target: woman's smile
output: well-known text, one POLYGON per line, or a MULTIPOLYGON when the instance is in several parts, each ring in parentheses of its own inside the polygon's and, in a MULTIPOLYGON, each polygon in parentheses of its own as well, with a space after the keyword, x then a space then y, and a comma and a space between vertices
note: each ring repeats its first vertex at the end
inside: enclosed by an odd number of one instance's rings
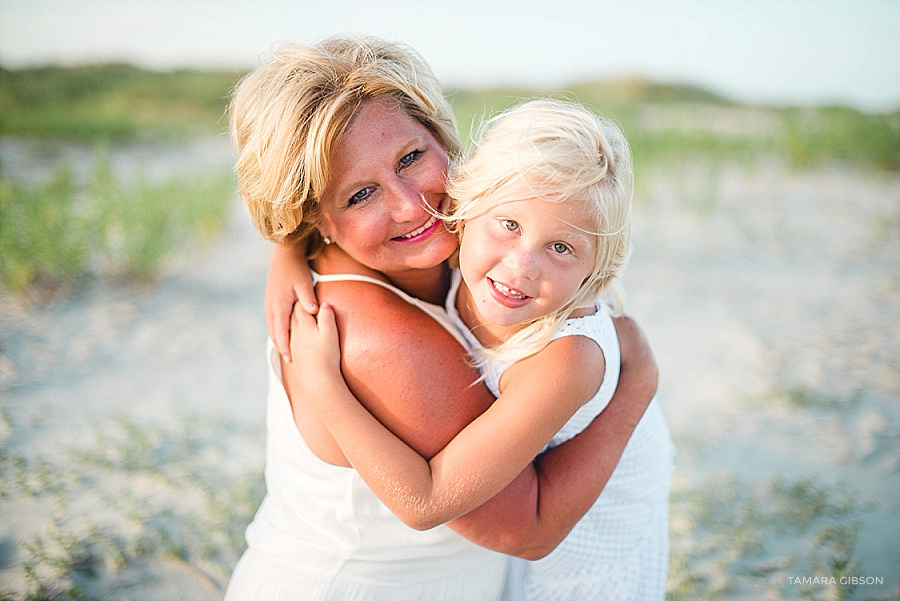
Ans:
POLYGON ((446 198, 445 181, 449 161, 446 153, 432 133, 389 100, 369 100, 356 114, 333 153, 330 180, 321 201, 322 219, 320 230, 355 260, 392 278, 410 270, 436 268, 457 249, 457 239, 433 213, 441 210, 446 198))
MULTIPOLYGON (((436 216, 431 215, 424 224, 412 231, 406 234, 392 238, 393 241, 405 243, 410 242, 417 242, 423 240, 438 229, 442 224, 436 216)), ((439 213, 442 205, 436 209, 439 213)))

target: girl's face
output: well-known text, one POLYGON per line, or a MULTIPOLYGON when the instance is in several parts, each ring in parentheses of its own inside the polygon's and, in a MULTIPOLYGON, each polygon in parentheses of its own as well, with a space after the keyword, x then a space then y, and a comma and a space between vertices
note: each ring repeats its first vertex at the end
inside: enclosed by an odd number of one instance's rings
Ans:
POLYGON ((354 117, 332 153, 329 182, 321 198, 322 220, 319 230, 360 263, 390 276, 408 270, 435 267, 448 258, 457 247, 456 237, 447 231, 442 221, 436 219, 425 210, 424 202, 439 211, 446 202, 445 181, 449 162, 447 153, 431 132, 390 101, 368 100, 354 117))
POLYGON ((573 199, 558 203, 529 199, 498 204, 482 215, 465 221, 460 247, 459 259, 462 276, 468 289, 469 300, 480 322, 508 328, 510 333, 561 308, 572 299, 593 268, 597 247, 596 235, 588 233, 595 230, 596 224, 584 211, 583 202, 573 199))

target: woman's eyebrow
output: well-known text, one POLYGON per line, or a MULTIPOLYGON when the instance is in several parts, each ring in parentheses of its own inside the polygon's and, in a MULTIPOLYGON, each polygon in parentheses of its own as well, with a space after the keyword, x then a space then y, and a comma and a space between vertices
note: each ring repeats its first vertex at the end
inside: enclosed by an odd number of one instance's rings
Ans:
MULTIPOLYGON (((398 163, 400 159, 408 154, 413 150, 418 148, 424 150, 427 142, 425 136, 415 136, 399 147, 393 162, 394 164, 398 163)), ((357 191, 372 184, 373 178, 364 179, 360 178, 342 186, 335 192, 338 198, 347 198, 357 191)))

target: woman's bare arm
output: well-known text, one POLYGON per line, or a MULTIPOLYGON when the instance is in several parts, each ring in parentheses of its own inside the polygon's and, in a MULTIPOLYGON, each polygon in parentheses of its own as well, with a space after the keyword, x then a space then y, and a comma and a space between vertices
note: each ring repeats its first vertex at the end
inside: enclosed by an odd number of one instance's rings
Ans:
POLYGON ((312 314, 316 313, 318 306, 306 257, 307 244, 303 241, 294 244, 276 243, 273 249, 265 290, 264 305, 268 332, 277 349, 286 362, 291 362, 289 339, 290 318, 295 305, 312 314))

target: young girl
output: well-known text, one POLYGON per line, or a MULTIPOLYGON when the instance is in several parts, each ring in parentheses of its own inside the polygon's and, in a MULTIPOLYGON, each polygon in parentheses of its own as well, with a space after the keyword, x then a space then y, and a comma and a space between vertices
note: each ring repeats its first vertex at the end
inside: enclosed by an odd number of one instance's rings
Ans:
MULTIPOLYGON (((447 312, 460 323, 488 385, 498 400, 428 462, 383 426, 352 395, 341 376, 338 337, 332 308, 323 305, 318 317, 295 311, 291 337, 293 366, 348 460, 385 504, 411 528, 428 529, 470 511, 500 491, 545 447, 558 445, 581 431, 610 401, 618 380, 619 350, 609 306, 599 300, 608 291, 621 309, 616 279, 627 262, 633 174, 627 145, 619 129, 579 106, 549 99, 526 102, 487 122, 468 161, 454 175, 447 189, 455 204, 448 218, 460 234, 459 269, 447 300, 447 312)), ((635 431, 615 471, 596 503, 555 550, 537 561, 513 564, 520 577, 510 578, 509 599, 664 599, 668 550, 668 497, 672 454, 671 441, 659 408, 653 401, 635 431)))

